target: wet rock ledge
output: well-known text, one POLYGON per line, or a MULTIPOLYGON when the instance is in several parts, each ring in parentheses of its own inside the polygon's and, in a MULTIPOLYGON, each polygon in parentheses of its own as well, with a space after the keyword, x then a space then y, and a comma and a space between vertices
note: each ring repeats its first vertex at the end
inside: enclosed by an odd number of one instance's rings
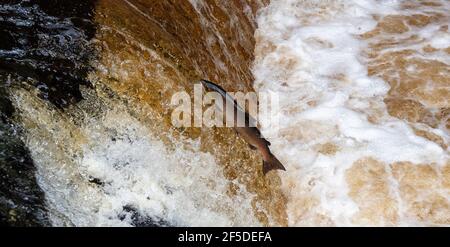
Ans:
POLYGON ((8 87, 20 86, 18 82, 24 82, 39 89, 41 97, 49 101, 62 110, 69 105, 81 100, 80 85, 89 85, 86 76, 90 68, 89 62, 93 55, 89 42, 95 33, 95 27, 90 20, 93 12, 95 1, 87 0, 82 1, 52 0, 5 0, 0 2, 0 59, 0 226, 46 226, 50 225, 45 208, 44 192, 38 186, 35 175, 36 169, 28 151, 20 137, 20 128, 14 124, 14 110, 8 97, 8 87))

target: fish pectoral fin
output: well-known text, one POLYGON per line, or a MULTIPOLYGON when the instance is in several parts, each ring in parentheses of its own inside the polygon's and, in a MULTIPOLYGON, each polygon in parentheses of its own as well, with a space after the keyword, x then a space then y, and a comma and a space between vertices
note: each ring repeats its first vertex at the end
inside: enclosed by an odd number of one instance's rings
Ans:
POLYGON ((270 170, 272 170, 271 166, 268 162, 264 161, 263 162, 263 173, 264 177, 270 170))
POLYGON ((265 138, 259 130, 260 129, 256 129, 260 139, 264 139, 263 140, 266 144, 266 145, 270 146, 272 144, 270 142, 265 139, 265 138))
POLYGON ((258 149, 254 146, 250 144, 248 145, 250 149, 255 150, 256 150, 258 149))

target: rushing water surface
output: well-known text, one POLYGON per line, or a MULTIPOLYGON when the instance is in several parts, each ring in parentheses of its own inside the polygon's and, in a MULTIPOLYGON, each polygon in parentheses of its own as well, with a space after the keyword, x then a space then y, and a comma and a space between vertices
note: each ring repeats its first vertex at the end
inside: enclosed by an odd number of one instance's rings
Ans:
POLYGON ((0 221, 8 225, 103 226, 281 226, 450 225, 450 168, 449 153, 450 45, 449 22, 450 3, 446 1, 327 1, 281 0, 264 1, 242 0, 224 1, 124 0, 68 1, 11 0, 0 3, 0 183, 0 221), (280 97, 279 133, 272 133, 275 127, 260 121, 262 133, 269 138, 273 152, 287 168, 287 172, 272 172, 262 177, 260 156, 229 128, 176 128, 171 125, 171 96, 178 91, 192 92, 194 83, 202 78, 217 82, 228 91, 276 92, 280 97))
POLYGON ((281 93, 281 126, 280 137, 272 141, 275 150, 284 160, 291 171, 281 175, 284 193, 288 196, 287 208, 289 225, 443 225, 450 224, 448 142, 450 81, 449 66, 449 1, 274 1, 258 16, 258 28, 256 32, 255 89, 259 91, 272 90, 281 93))

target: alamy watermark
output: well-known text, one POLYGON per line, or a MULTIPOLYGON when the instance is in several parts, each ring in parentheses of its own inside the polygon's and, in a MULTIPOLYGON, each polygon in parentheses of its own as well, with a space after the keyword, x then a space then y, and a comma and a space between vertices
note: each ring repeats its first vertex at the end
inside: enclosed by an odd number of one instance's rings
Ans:
POLYGON ((262 127, 266 129, 265 133, 272 136, 277 135, 279 127, 279 98, 277 93, 271 92, 258 93, 252 92, 226 92, 221 88, 214 84, 207 85, 198 83, 194 85, 193 96, 189 95, 186 91, 177 92, 172 96, 171 103, 173 110, 171 114, 171 122, 174 127, 229 127, 233 128, 246 127, 262 127))

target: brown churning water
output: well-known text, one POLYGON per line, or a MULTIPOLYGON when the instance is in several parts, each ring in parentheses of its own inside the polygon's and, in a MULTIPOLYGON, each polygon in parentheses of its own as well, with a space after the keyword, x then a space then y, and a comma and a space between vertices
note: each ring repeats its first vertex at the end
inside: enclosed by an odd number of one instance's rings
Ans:
POLYGON ((83 37, 82 47, 93 48, 91 58, 82 63, 83 80, 71 86, 72 94, 56 95, 50 83, 48 88, 25 82, 23 78, 7 78, 9 99, 16 110, 10 120, 23 128, 22 139, 36 167, 36 179, 43 192, 51 224, 84 226, 177 225, 201 226, 298 225, 330 226, 365 225, 450 225, 449 96, 449 19, 450 7, 448 1, 249 1, 176 1, 98 0, 91 7, 93 32, 83 37), (280 173, 270 172, 264 177, 261 170, 261 155, 254 151, 229 128, 176 128, 171 125, 171 96, 180 91, 193 92, 193 83, 202 78, 209 78, 233 92, 276 92, 281 99, 279 116, 282 121, 278 135, 272 135, 273 126, 261 124, 262 135, 278 137, 269 139, 271 150, 290 171, 280 173), (46 99, 41 93, 47 89, 52 92, 46 99))

